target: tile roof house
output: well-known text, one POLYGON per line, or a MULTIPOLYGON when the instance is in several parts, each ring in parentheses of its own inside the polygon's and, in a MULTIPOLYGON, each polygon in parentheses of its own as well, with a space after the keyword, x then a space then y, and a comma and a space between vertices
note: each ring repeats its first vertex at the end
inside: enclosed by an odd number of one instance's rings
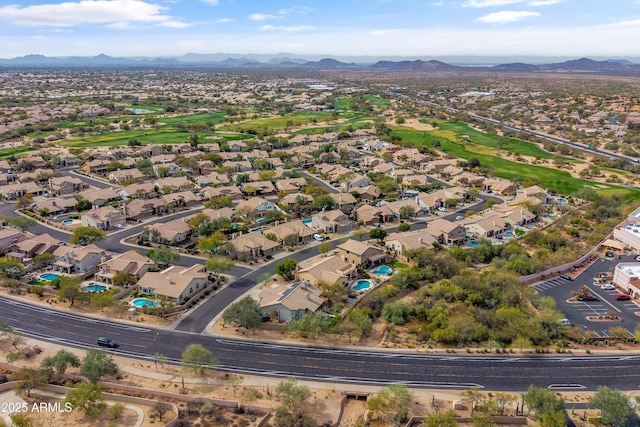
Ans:
POLYGON ((25 194, 38 195, 43 194, 46 190, 40 186, 33 182, 25 182, 23 183, 18 183, 0 186, 0 195, 7 200, 16 200, 25 195, 25 194))
POLYGON ((283 285, 275 283, 264 286, 260 292, 259 303, 261 311, 264 315, 270 316, 283 322, 287 322, 301 318, 305 313, 317 311, 325 302, 321 295, 323 291, 310 284, 303 281, 289 285, 283 285))
POLYGON ((185 206, 189 207, 200 204, 202 201, 202 196, 194 194, 192 191, 183 191, 161 195, 160 198, 164 202, 165 206, 169 206, 169 205, 174 207, 185 206))
POLYGON ((392 233, 387 236, 385 240, 385 245, 388 250, 394 252, 399 259, 406 261, 406 252, 413 249, 426 248, 433 249, 433 243, 437 241, 436 237, 434 237, 428 229, 426 230, 421 230, 402 232, 392 233))
POLYGON ((367 185, 369 186, 355 188, 354 191, 357 191, 360 196, 360 200, 364 202, 371 202, 376 201, 380 197, 382 193, 378 187, 373 185, 367 185))
POLYGON ((118 225, 123 225, 126 221, 126 219, 122 212, 110 205, 107 205, 102 207, 90 210, 80 216, 83 226, 95 228, 99 230, 108 230, 115 227, 118 225))
POLYGON ((356 274, 356 267, 345 261, 339 256, 333 255, 326 257, 317 257, 301 261, 298 265, 298 269, 295 275, 301 280, 306 280, 315 285, 321 281, 331 284, 338 283, 344 284, 356 274))
POLYGON ((258 197, 253 197, 249 199, 241 201, 236 207, 236 211, 243 211, 245 210, 250 211, 254 211, 260 213, 269 212, 279 210, 275 204, 265 199, 258 197))
POLYGON ((19 230, 12 228, 7 227, 0 229, 0 253, 6 253, 11 249, 13 245, 26 238, 25 234, 19 230))
POLYGON ((180 303, 187 301, 194 295, 208 286, 209 282, 207 273, 202 271, 204 267, 200 264, 196 264, 190 267, 185 267, 171 266, 166 269, 159 272, 147 272, 141 277, 136 286, 140 292, 166 299, 180 303))
POLYGON ((130 169, 126 169, 116 170, 109 173, 107 177, 110 182, 117 183, 121 183, 127 181, 132 181, 138 183, 143 181, 147 177, 141 171, 135 168, 130 169))
POLYGON ((357 265, 368 266, 386 261, 387 255, 384 249, 375 246, 371 246, 366 243, 350 239, 336 247, 337 255, 341 257, 344 261, 353 265, 357 265))
POLYGON ((287 179, 281 179, 276 182, 276 187, 279 191, 283 191, 288 194, 297 193, 301 192, 307 185, 307 181, 303 178, 291 178, 287 179))
MULTIPOLYGON (((29 237, 23 240, 19 240, 21 237, 12 237, 18 239, 12 246, 12 252, 7 255, 12 256, 21 260, 31 259, 38 255, 45 253, 53 253, 60 245, 59 239, 57 239, 46 233, 29 237)), ((3 239, 0 235, 0 250, 4 247, 3 239)), ((0 233, 5 230, 12 230, 10 229, 2 229, 0 233)))
POLYGON ((467 231, 465 227, 459 224, 441 218, 437 218, 427 223, 428 228, 426 229, 442 244, 449 245, 460 244, 465 240, 467 231))
POLYGON ((229 241, 230 244, 233 249, 232 258, 243 260, 254 258, 260 258, 265 256, 272 255, 281 247, 280 243, 269 240, 264 235, 259 232, 253 232, 244 234, 229 241))
POLYGON ((108 203, 120 200, 120 197, 114 188, 104 188, 102 189, 93 189, 89 190, 79 193, 80 198, 89 201, 92 205, 97 206, 103 206, 108 203))
POLYGON ((105 250, 92 244, 83 247, 75 246, 59 246, 53 253, 56 259, 53 265, 54 269, 69 274, 77 272, 82 273, 86 273, 95 270, 100 262, 104 261, 106 256, 105 250))
POLYGON ((313 215, 312 218, 311 227, 324 233, 333 233, 349 231, 357 227, 357 223, 351 219, 339 209, 335 209, 335 210, 319 212, 313 215))
POLYGON ((103 283, 113 284, 113 277, 121 273, 133 276, 138 280, 151 268, 156 264, 150 259, 134 250, 131 250, 117 255, 110 259, 100 263, 98 267, 99 269, 94 276, 96 281, 103 283))
POLYGON ((50 193, 55 196, 62 195, 74 194, 86 189, 89 188, 89 185, 85 183, 80 179, 76 177, 70 176, 62 176, 60 177, 55 177, 49 178, 49 185, 50 193))
POLYGON ((183 177, 168 177, 156 180, 154 184, 157 188, 161 190, 166 187, 170 188, 170 192, 174 192, 188 190, 194 188, 194 183, 190 181, 187 177, 181 176, 183 177))
POLYGON ((30 208, 33 212, 38 213, 44 216, 49 217, 70 212, 75 210, 75 205, 77 204, 77 200, 72 196, 62 196, 55 198, 35 197, 30 208))
POLYGON ((261 231, 263 234, 274 233, 280 243, 292 246, 296 244, 303 244, 312 240, 312 237, 316 231, 309 227, 300 220, 292 220, 294 221, 285 222, 261 231))
POLYGON ((161 198, 147 199, 139 199, 137 198, 132 200, 122 207, 125 218, 137 221, 166 212, 165 202, 161 198))
POLYGON ((359 224, 368 225, 376 223, 382 223, 386 222, 391 221, 395 218, 395 214, 388 206, 384 205, 378 207, 369 205, 364 205, 356 208, 356 218, 359 224))
POLYGON ((157 187, 152 183, 146 182, 144 183, 139 183, 128 185, 118 190, 117 193, 121 198, 129 198, 133 199, 140 198, 146 199, 154 197, 158 195, 155 188, 157 187))
POLYGON ((507 228, 507 224, 498 212, 489 211, 481 215, 474 215, 464 219, 463 224, 469 232, 478 237, 491 237, 503 233, 507 228))
POLYGON ((193 231, 189 225, 181 217, 164 223, 154 223, 144 228, 151 230, 156 230, 160 235, 160 236, 168 241, 172 244, 176 244, 187 240, 193 231))
POLYGON ((201 193, 205 198, 207 200, 215 199, 222 196, 230 196, 233 200, 237 200, 242 199, 244 195, 240 189, 235 185, 228 186, 212 187, 207 187, 200 190, 201 193))

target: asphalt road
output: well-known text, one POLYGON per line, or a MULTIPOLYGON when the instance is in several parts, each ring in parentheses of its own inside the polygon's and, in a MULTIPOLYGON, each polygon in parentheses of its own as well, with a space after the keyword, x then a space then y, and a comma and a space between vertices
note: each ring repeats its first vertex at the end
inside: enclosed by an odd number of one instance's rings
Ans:
POLYGON ((177 363, 185 347, 193 342, 205 345, 219 361, 219 369, 223 371, 279 377, 292 377, 338 383, 383 384, 391 382, 403 382, 412 387, 435 388, 466 388, 476 385, 494 390, 523 391, 531 384, 557 389, 595 389, 599 384, 624 390, 638 389, 640 382, 639 356, 607 357, 594 356, 582 357, 470 357, 465 354, 443 355, 365 351, 317 346, 295 346, 228 339, 122 324, 75 315, 51 309, 33 306, 0 297, 0 319, 8 322, 25 335, 74 347, 95 347, 95 340, 99 335, 115 339, 121 347, 109 353, 151 360, 155 353, 161 353, 173 363, 177 363))
POLYGON ((624 256, 619 259, 606 259, 602 258, 593 263, 578 276, 571 281, 557 277, 532 286, 539 294, 552 297, 556 302, 557 307, 572 324, 584 329, 592 331, 602 337, 609 337, 609 327, 622 326, 632 333, 640 322, 640 318, 635 313, 640 312, 640 308, 632 301, 617 301, 612 297, 620 291, 616 290, 602 290, 599 285, 594 285, 594 278, 597 273, 604 272, 613 272, 615 265, 621 262, 634 261, 633 257, 624 256), (578 290, 582 285, 589 288, 591 294, 597 297, 599 301, 567 302, 572 296, 571 292, 578 290), (609 312, 615 313, 622 318, 621 322, 614 321, 608 322, 593 322, 587 320, 587 316, 594 316, 607 314, 609 312))

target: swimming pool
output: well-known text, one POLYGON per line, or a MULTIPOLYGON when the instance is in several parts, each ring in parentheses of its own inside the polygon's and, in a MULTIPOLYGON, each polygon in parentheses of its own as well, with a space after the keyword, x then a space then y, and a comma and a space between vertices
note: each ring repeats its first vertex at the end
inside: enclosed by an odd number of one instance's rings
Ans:
POLYGON ((513 238, 514 236, 513 232, 512 231, 508 231, 504 233, 504 238, 509 239, 513 238))
POLYGON ((556 199, 558 203, 562 204, 566 204, 567 202, 568 201, 564 198, 558 198, 556 199))
POLYGON ((304 219, 306 220, 302 220, 301 222, 306 225, 308 225, 312 223, 312 219, 304 219))
POLYGON ((145 298, 137 298, 130 302, 130 303, 136 307, 140 308, 144 307, 149 308, 154 308, 158 306, 158 303, 149 299, 145 298))
POLYGON ((358 291, 362 291, 367 290, 371 288, 371 281, 367 280, 358 280, 354 286, 353 285, 352 289, 358 291))
POLYGON ((72 225, 74 222, 74 220, 72 219, 67 219, 62 222, 63 225, 72 225))
POLYGON ((373 274, 382 275, 389 275, 392 273, 392 269, 388 266, 380 266, 371 271, 373 274))
POLYGON ((59 274, 53 273, 44 273, 39 276, 39 278, 42 280, 47 281, 51 281, 57 279, 61 277, 59 274))
POLYGON ((87 285, 82 287, 82 290, 85 292, 97 293, 104 292, 107 288, 106 286, 98 284, 94 282, 91 282, 87 285))
POLYGON ((469 247, 474 248, 478 247, 479 243, 476 241, 472 241, 468 243, 469 247))

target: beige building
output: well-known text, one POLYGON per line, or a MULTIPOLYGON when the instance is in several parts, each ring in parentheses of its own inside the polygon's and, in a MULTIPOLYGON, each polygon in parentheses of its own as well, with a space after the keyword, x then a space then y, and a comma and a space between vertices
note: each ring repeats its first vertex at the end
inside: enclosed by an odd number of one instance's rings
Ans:
POLYGON ((203 265, 197 264, 187 268, 175 266, 171 266, 160 272, 146 272, 137 283, 137 287, 140 292, 174 301, 178 303, 182 303, 188 300, 195 294, 208 286, 209 282, 207 273, 203 271, 203 265))
POLYGON ((620 288, 626 293, 630 294, 635 299, 640 297, 640 262, 624 262, 616 265, 614 270, 613 283, 620 288))
POLYGON ((300 280, 305 280, 314 285, 321 281, 331 284, 338 283, 346 284, 353 276, 356 270, 354 266, 345 261, 340 256, 334 255, 326 257, 317 257, 301 261, 298 265, 298 269, 295 273, 300 280))
POLYGON ((156 264, 150 259, 134 250, 132 250, 116 256, 99 264, 99 270, 94 276, 96 281, 104 283, 113 284, 113 279, 117 274, 122 273, 132 276, 139 280, 152 267, 156 264))
POLYGON ((288 285, 283 285, 275 283, 264 286, 261 290, 259 304, 262 313, 284 322, 287 322, 301 318, 306 312, 314 312, 320 308, 325 301, 321 296, 322 292, 320 289, 304 281, 288 285))
POLYGON ((337 246, 337 255, 346 262, 353 265, 361 265, 364 267, 375 264, 385 262, 387 258, 387 255, 384 249, 369 245, 366 243, 350 239, 343 243, 337 246))

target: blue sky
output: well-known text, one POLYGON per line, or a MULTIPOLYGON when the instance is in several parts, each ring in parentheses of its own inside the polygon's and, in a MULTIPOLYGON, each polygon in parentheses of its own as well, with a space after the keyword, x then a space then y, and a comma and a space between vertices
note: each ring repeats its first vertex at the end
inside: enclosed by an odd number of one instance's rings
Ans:
POLYGON ((0 7, 0 57, 9 58, 34 53, 53 56, 90 55, 102 53, 114 56, 177 56, 187 53, 209 53, 270 54, 288 52, 300 55, 355 56, 400 56, 408 58, 465 55, 488 56, 569 56, 640 57, 640 0, 117 0, 19 1, 5 0, 0 7))

